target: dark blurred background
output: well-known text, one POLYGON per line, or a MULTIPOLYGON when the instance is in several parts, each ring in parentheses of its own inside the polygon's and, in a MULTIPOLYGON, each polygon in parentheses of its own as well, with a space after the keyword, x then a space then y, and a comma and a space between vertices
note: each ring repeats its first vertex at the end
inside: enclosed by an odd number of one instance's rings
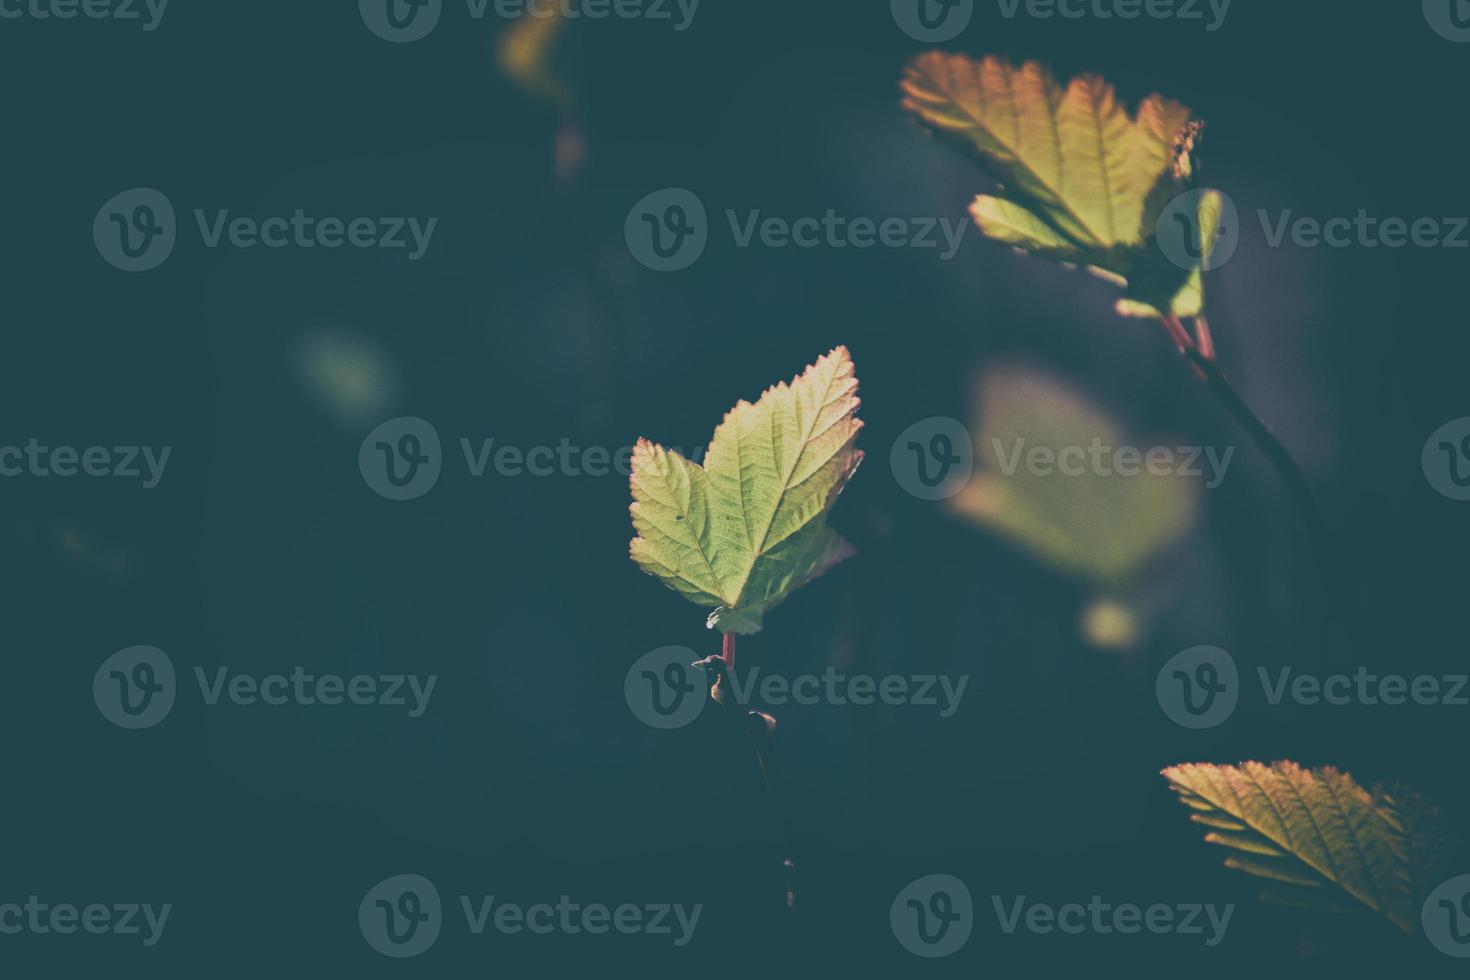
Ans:
POLYGON ((160 486, 116 479, 3 479, 6 791, 0 901, 174 903, 164 941, 150 950, 118 937, 0 936, 0 965, 18 977, 102 969, 160 976, 457 976, 506 970, 964 975, 1105 965, 1234 969, 1376 961, 1431 971, 1452 963, 1372 916, 1338 918, 1256 904, 1256 883, 1225 869, 1157 773, 1175 762, 1288 758, 1418 787, 1464 827, 1466 708, 1271 707, 1247 697, 1227 725, 1192 733, 1169 722, 1154 699, 1154 674, 1179 649, 1214 643, 1243 669, 1463 673, 1466 506, 1435 493, 1419 465, 1430 432, 1466 414, 1465 249, 1268 248, 1255 215, 1446 217, 1469 214, 1460 106, 1470 50, 1430 31, 1418 4, 1236 1, 1219 31, 1183 21, 1008 20, 988 1, 948 49, 1047 60, 1061 77, 1098 70, 1130 101, 1161 90, 1208 119, 1202 181, 1229 191, 1246 219, 1237 256, 1207 279, 1207 304, 1225 368, 1304 466, 1330 533, 1325 576, 1314 573, 1284 485, 1180 359, 1157 324, 1114 316, 1112 286, 987 243, 972 227, 952 262, 928 250, 736 248, 722 213, 958 217, 987 184, 974 165, 905 118, 895 84, 916 43, 881 2, 702 2, 688 30, 645 20, 575 21, 556 38, 556 99, 508 75, 496 52, 509 25, 449 0, 435 32, 409 45, 375 38, 351 3, 174 3, 154 32, 112 21, 0 20, 5 132, 3 444, 173 446, 160 486), (803 859, 799 907, 783 908, 780 840, 748 740, 720 711, 670 733, 642 725, 622 697, 629 664, 668 643, 715 652, 702 614, 628 561, 628 486, 623 476, 471 477, 458 439, 522 446, 703 445, 724 411, 840 344, 856 359, 869 457, 832 515, 861 553, 779 608, 741 648, 741 664, 790 675, 840 669, 971 676, 960 711, 822 705, 775 712, 803 859), (1239 447, 1229 480, 1203 495, 1197 526, 1150 568, 1155 614, 1131 651, 1096 650, 1077 629, 1093 590, 944 507, 906 494, 888 464, 895 436, 930 415, 970 420, 977 372, 1015 362, 1049 371, 1155 442, 1239 447), (460 893, 519 901, 704 903, 695 941, 683 949, 651 936, 470 936, 454 920, 460 893), (1237 902, 1227 941, 1209 950, 1198 937, 1001 935, 988 896, 1086 902, 1095 893, 1113 902, 1237 902), (191 671, 318 672, 439 674, 431 709, 415 720, 394 709, 205 706, 191 671), (192 209, 263 217, 301 207, 313 214, 438 216, 430 251, 205 249, 192 209), (455 908, 436 947, 412 962, 382 958, 357 933, 357 903, 382 878, 425 874, 455 908), (948 960, 915 960, 889 932, 888 905, 907 882, 932 872, 960 876, 977 899, 976 935, 948 960), (135 186, 161 189, 179 210, 180 242, 158 270, 128 275, 99 258, 89 228, 104 200, 135 186), (165 649, 180 673, 179 703, 157 728, 127 732, 107 722, 88 694, 100 662, 134 643, 165 649), (628 254, 623 219, 642 196, 672 185, 698 193, 713 222, 708 251, 685 272, 650 272, 628 254), (445 442, 444 474, 425 497, 394 503, 369 490, 355 460, 369 430, 405 414, 429 419, 445 442), (1311 597, 1327 584, 1325 643, 1311 597))

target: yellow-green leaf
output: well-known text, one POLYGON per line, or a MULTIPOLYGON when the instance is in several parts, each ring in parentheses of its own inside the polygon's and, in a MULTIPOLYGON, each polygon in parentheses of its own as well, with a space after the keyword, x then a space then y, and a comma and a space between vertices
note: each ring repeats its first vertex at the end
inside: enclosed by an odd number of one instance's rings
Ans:
POLYGON ((854 445, 863 423, 856 417, 858 384, 847 348, 837 347, 792 381, 769 388, 754 405, 740 400, 715 431, 703 467, 642 438, 632 458, 632 520, 637 534, 630 546, 631 557, 642 568, 696 604, 714 609, 709 622, 724 632, 751 633, 758 631, 765 613, 796 589, 852 554, 851 546, 826 524, 828 513, 863 457, 854 445))
POLYGON ((994 55, 977 61, 963 55, 928 52, 910 61, 902 82, 905 108, 936 133, 970 153, 1002 187, 999 196, 979 195, 971 212, 985 235, 1038 255, 1099 270, 1125 282, 1126 312, 1137 315, 1194 315, 1200 306, 1198 270, 1178 268, 1154 246, 1155 226, 1162 206, 1191 187, 1194 173, 1193 148, 1202 126, 1185 105, 1159 95, 1149 95, 1131 116, 1109 83, 1097 75, 1078 75, 1063 88, 1044 65, 1030 61, 1018 68, 994 55))
POLYGON ((1448 841, 1438 810, 1407 788, 1376 786, 1367 791, 1348 774, 1331 767, 1308 769, 1287 760, 1268 765, 1251 761, 1237 766, 1190 764, 1167 768, 1163 774, 1197 822, 1209 828, 1204 840, 1233 850, 1225 865, 1271 882, 1260 896, 1266 901, 1319 908, 1342 908, 1345 897, 1382 914, 1404 932, 1417 931, 1422 903, 1436 883, 1448 841))

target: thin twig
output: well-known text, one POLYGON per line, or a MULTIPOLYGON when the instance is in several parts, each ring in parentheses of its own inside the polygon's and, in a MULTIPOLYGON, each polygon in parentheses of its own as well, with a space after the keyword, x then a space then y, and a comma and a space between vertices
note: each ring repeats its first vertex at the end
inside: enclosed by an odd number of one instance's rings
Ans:
POLYGON ((693 664, 706 670, 712 700, 737 718, 753 742, 769 799, 783 837, 787 856, 783 861, 786 877, 786 906, 794 909, 796 898, 796 834, 785 788, 776 760, 774 734, 777 722, 771 715, 750 709, 738 702, 727 673, 734 661, 734 634, 724 634, 723 655, 712 656, 693 664))
MULTIPOLYGON (((1162 318, 1163 323, 1180 353, 1185 354, 1192 350, 1197 350, 1195 340, 1181 322, 1177 316, 1170 315, 1162 318)), ((1206 375, 1196 366, 1193 373, 1202 380, 1207 380, 1206 375)))
POLYGON ((1183 354, 1235 418, 1251 435, 1254 441, 1270 460, 1286 484, 1315 544, 1321 541, 1319 514, 1310 485, 1289 451, 1271 427, 1253 411, 1240 395, 1214 357, 1213 339, 1202 317, 1195 320, 1203 341, 1197 345, 1177 317, 1165 317, 1165 325, 1183 354))
POLYGON ((1328 564, 1326 548, 1327 541, 1313 491, 1293 456, 1271 427, 1250 408, 1233 385, 1215 358, 1213 338, 1203 317, 1195 318, 1200 340, 1197 344, 1176 316, 1164 317, 1164 323, 1183 356, 1190 362, 1196 374, 1208 384, 1212 391, 1268 458, 1286 485, 1306 531, 1311 564, 1316 572, 1315 578, 1322 592, 1324 642, 1328 564))

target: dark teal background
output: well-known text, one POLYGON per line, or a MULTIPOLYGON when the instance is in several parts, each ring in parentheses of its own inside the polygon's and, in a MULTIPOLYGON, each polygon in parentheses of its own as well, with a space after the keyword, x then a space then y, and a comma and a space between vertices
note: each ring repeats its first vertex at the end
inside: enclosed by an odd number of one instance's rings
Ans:
POLYGON ((0 936, 0 969, 10 976, 314 976, 727 975, 1059 975, 1068 968, 1263 968, 1382 962, 1428 975, 1450 964, 1369 916, 1343 920, 1255 905, 1253 883, 1223 869, 1156 773, 1173 762, 1290 758, 1419 786, 1464 826, 1467 709, 1243 708, 1225 727, 1191 734, 1168 723, 1153 700, 1153 672, 1179 648, 1211 642, 1254 665, 1430 673, 1466 670, 1464 552, 1470 511, 1429 488, 1418 459, 1429 432, 1470 410, 1465 381, 1467 250, 1266 249, 1253 213, 1448 217, 1470 213, 1463 130, 1470 50, 1430 32, 1416 3, 1235 2, 1221 31, 1178 22, 1006 21, 984 0, 955 50, 1047 59, 1061 75, 1100 70, 1131 100, 1160 89, 1207 118, 1204 176, 1251 216, 1236 259, 1209 278, 1209 306, 1224 365, 1303 463, 1332 533, 1331 638, 1324 650, 1305 621, 1308 566, 1283 486, 1152 325, 1113 317, 1110 287, 987 244, 972 229, 952 263, 927 252, 735 249, 722 227, 692 270, 661 276, 633 263, 622 241, 627 209, 653 189, 684 185, 721 213, 957 216, 985 183, 969 162, 921 133, 898 109, 897 76, 918 45, 895 28, 885 2, 704 0, 688 32, 642 21, 575 24, 565 39, 589 160, 573 183, 552 176, 558 113, 507 83, 493 62, 497 21, 472 22, 454 0, 428 39, 392 46, 366 31, 353 4, 173 0, 158 31, 104 21, 0 21, 2 163, 0 443, 172 445, 161 486, 98 479, 0 480, 4 662, 0 901, 174 903, 158 948, 114 937, 0 936), (627 483, 620 477, 469 478, 453 444, 461 436, 515 445, 701 445, 728 406, 845 342, 861 377, 868 458, 832 517, 861 554, 794 598, 741 646, 742 663, 795 674, 850 663, 874 672, 971 674, 962 709, 950 720, 912 709, 789 708, 778 732, 806 854, 802 907, 782 909, 778 839, 745 736, 712 709, 677 733, 643 727, 623 703, 623 673, 644 651, 675 642, 714 652, 700 613, 631 565, 627 483), (1082 588, 896 485, 887 454, 898 432, 932 414, 966 418, 974 370, 1021 358, 1070 378, 1138 429, 1191 443, 1240 446, 1231 479, 1207 496, 1200 531, 1155 574, 1176 593, 1145 647, 1132 657, 1098 653, 1076 639, 1082 588), (652 937, 469 937, 453 917, 433 950, 407 963, 380 958, 357 933, 356 904, 376 881, 405 871, 430 877, 444 896, 493 894, 513 902, 703 902, 696 941, 684 950, 652 937), (89 229, 102 202, 135 185, 162 189, 181 211, 439 216, 429 254, 204 249, 191 228, 161 269, 129 276, 99 259, 89 229), (160 646, 180 669, 439 674, 430 711, 203 706, 188 676, 171 718, 141 733, 112 727, 88 695, 100 661, 132 644, 160 646), (987 895, 1085 902, 1095 891, 1116 902, 1238 902, 1226 943, 1209 951, 1195 938, 999 936, 987 895), (892 940, 887 904, 913 878, 943 871, 966 880, 981 907, 976 936, 949 961, 915 961, 892 940), (355 459, 365 433, 392 415, 423 415, 446 440, 446 474, 422 500, 390 503, 364 486, 355 459), (323 336, 377 352, 394 382, 370 418, 337 413, 299 373, 299 350, 323 336))

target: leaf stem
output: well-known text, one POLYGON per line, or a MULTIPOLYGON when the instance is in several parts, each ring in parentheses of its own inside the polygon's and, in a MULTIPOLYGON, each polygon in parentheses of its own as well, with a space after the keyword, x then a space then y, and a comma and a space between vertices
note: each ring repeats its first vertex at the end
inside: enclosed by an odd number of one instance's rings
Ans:
POLYGON ((1194 319, 1198 350, 1202 356, 1211 361, 1215 360, 1215 351, 1213 337, 1206 318, 1201 311, 1194 319))
POLYGON ((1195 320, 1201 341, 1197 344, 1176 316, 1168 316, 1164 322, 1183 355, 1192 365, 1238 422, 1245 428, 1275 467, 1288 488, 1315 543, 1320 540, 1320 519, 1313 492, 1295 460, 1271 427, 1253 411, 1240 395, 1216 360, 1212 336, 1202 316, 1195 320))
POLYGON ((1306 531, 1311 558, 1320 587, 1326 589, 1326 540, 1314 494, 1298 464, 1272 428, 1246 403, 1217 361, 1212 334, 1203 316, 1197 317, 1195 323, 1199 338, 1198 344, 1176 316, 1165 316, 1164 324, 1182 354, 1191 364, 1196 374, 1203 380, 1270 461, 1287 487, 1306 531))
POLYGON ((783 861, 786 877, 785 901, 788 909, 794 908, 796 899, 796 842, 795 825, 776 758, 774 732, 777 723, 771 715, 750 709, 737 700, 727 674, 734 660, 734 634, 724 634, 724 655, 711 656, 693 665, 705 669, 710 685, 710 696, 715 703, 736 717, 752 740, 769 800, 779 825, 787 856, 783 861))

